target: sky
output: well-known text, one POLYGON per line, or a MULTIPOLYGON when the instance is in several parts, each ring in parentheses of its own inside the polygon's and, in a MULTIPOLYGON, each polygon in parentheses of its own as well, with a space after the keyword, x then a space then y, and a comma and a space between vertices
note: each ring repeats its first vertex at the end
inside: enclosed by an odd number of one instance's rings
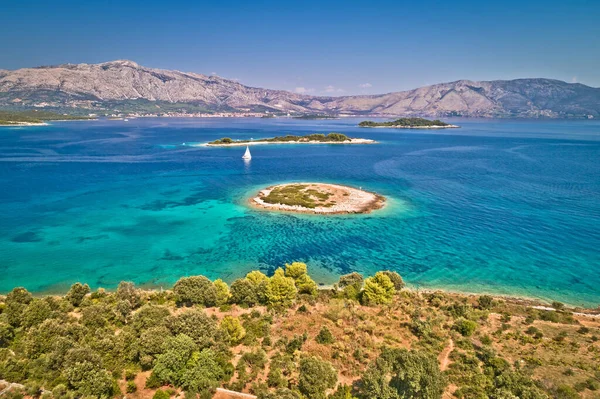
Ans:
POLYGON ((372 94, 406 90, 426 85, 463 79, 486 80, 538 77, 552 78, 600 87, 600 0, 528 0, 380 1, 376 0, 314 1, 218 1, 148 0, 142 1, 0 0, 0 70, 68 63, 97 63, 120 59, 132 60, 144 66, 216 75, 237 80, 246 85, 321 95, 372 94))

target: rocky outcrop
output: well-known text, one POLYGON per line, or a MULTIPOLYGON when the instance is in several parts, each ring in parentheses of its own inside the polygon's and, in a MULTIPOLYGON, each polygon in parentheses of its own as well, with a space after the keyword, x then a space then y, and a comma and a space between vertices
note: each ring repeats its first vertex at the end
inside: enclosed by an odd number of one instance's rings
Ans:
POLYGON ((118 109, 125 110, 137 102, 189 104, 209 110, 244 110, 259 111, 263 110, 308 113, 349 114, 391 116, 449 116, 453 115, 483 117, 513 116, 518 117, 575 117, 600 116, 600 89, 548 79, 524 79, 481 82, 464 80, 433 85, 412 90, 372 96, 321 97, 304 95, 283 91, 249 87, 222 77, 142 67, 133 61, 122 60, 98 64, 76 64, 21 69, 13 71, 0 70, 0 105, 43 106, 118 109))

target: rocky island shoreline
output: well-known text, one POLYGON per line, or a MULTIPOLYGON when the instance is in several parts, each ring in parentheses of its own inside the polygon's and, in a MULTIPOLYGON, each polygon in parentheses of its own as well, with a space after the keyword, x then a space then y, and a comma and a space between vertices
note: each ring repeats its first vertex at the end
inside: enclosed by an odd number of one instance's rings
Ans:
POLYGON ((351 214, 368 213, 381 208, 385 205, 385 197, 380 195, 351 187, 333 184, 317 183, 292 183, 272 186, 262 190, 248 202, 253 206, 261 209, 298 213, 321 214, 351 214))
POLYGON ((270 138, 251 140, 236 140, 226 137, 207 143, 200 145, 203 146, 222 147, 254 145, 275 144, 373 144, 377 142, 375 140, 359 138, 351 138, 343 134, 333 132, 326 135, 322 134, 311 134, 303 136, 289 135, 270 138))

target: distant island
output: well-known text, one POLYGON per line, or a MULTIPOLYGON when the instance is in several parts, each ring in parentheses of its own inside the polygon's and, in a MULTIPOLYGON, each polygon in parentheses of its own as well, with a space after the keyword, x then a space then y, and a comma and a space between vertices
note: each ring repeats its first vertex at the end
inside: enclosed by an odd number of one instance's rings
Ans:
POLYGON ((347 186, 321 183, 293 183, 273 186, 260 191, 257 196, 250 200, 251 205, 270 210, 284 211, 300 213, 333 214, 356 213, 367 213, 383 207, 385 203, 385 198, 379 195, 347 186))
POLYGON ((459 126, 446 123, 439 120, 430 120, 422 118, 401 118, 393 121, 383 122, 363 121, 359 123, 358 127, 375 127, 398 128, 428 129, 451 128, 458 128, 459 126))
POLYGON ((16 112, 10 111, 0 111, 0 126, 30 126, 43 125, 48 121, 82 120, 88 120, 93 118, 82 116, 77 116, 61 114, 45 111, 30 110, 26 111, 20 111, 16 112))
POLYGON ((326 135, 324 134, 311 134, 303 136, 290 135, 254 140, 236 140, 226 137, 204 144, 207 146, 239 146, 265 144, 371 144, 376 142, 374 140, 358 138, 350 138, 343 134, 333 132, 326 135))

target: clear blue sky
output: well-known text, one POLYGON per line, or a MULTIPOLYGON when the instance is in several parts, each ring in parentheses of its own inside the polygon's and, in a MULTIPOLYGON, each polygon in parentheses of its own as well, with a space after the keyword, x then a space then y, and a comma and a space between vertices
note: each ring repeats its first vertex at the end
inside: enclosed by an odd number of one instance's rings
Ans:
POLYGON ((530 77, 547 77, 600 87, 600 0, 528 0, 380 1, 374 0, 352 1, 203 1, 159 0, 132 1, 0 0, 0 70, 65 63, 95 63, 118 59, 130 59, 146 66, 218 75, 239 80, 246 85, 328 94, 380 93, 409 89, 425 85, 461 79, 484 80, 530 77))

